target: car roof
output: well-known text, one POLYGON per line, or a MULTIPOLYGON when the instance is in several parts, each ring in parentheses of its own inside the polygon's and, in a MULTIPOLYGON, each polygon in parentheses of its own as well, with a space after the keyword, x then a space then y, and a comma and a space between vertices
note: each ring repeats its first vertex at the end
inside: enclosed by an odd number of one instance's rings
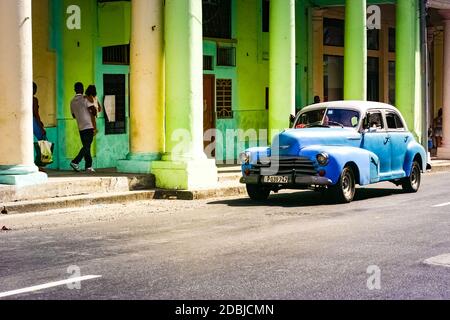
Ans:
POLYGON ((344 101, 333 101, 321 103, 313 104, 306 107, 301 110, 302 112, 305 111, 318 109, 325 108, 344 108, 342 109, 348 108, 357 109, 364 113, 365 112, 370 109, 386 109, 398 112, 398 109, 391 105, 385 103, 377 102, 366 101, 350 100, 346 100, 344 101))

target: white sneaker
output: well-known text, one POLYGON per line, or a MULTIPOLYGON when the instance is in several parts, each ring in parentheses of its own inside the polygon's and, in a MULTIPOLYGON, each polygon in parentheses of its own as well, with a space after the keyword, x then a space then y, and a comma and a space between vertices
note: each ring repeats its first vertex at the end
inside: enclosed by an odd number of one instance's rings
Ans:
POLYGON ((73 169, 74 171, 79 172, 80 172, 80 168, 78 164, 71 162, 70 165, 73 169))
POLYGON ((86 171, 87 172, 93 173, 97 172, 93 169, 95 168, 89 167, 91 168, 87 168, 86 171))

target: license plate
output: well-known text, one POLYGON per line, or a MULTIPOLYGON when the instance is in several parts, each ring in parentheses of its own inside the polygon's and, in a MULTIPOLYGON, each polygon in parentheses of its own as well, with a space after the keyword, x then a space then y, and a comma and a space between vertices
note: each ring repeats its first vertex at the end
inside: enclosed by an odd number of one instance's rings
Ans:
POLYGON ((263 178, 263 182, 266 183, 272 183, 287 184, 289 181, 289 177, 287 176, 264 176, 263 178))

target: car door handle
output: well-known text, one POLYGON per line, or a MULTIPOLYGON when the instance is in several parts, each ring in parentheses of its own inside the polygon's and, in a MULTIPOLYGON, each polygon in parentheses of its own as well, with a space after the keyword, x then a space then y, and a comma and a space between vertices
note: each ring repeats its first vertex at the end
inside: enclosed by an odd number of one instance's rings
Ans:
POLYGON ((391 139, 389 136, 385 138, 384 144, 387 144, 390 140, 391 139))
POLYGON ((408 140, 409 138, 409 136, 405 136, 404 140, 405 144, 408 140))

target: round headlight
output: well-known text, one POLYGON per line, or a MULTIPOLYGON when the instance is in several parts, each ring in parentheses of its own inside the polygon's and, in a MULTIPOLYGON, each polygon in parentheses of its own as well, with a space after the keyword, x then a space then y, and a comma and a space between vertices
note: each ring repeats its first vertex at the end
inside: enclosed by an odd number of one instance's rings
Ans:
POLYGON ((319 153, 316 158, 317 158, 318 163, 322 166, 326 166, 327 165, 329 161, 329 157, 327 153, 321 152, 323 153, 319 153))
POLYGON ((250 153, 248 152, 244 152, 239 155, 239 158, 242 164, 248 164, 250 161, 250 153))

